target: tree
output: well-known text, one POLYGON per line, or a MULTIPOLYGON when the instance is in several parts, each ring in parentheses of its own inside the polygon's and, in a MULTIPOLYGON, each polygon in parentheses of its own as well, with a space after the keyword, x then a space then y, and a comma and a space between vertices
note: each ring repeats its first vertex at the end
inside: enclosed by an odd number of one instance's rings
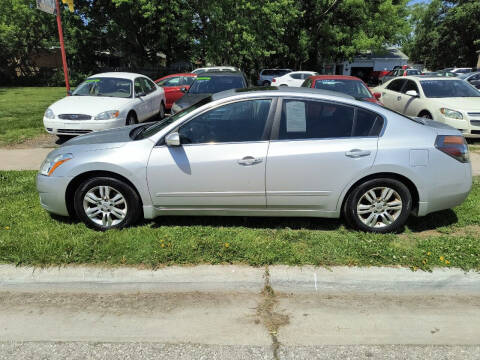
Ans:
POLYGON ((477 59, 476 51, 480 48, 480 23, 478 20, 480 17, 480 2, 477 0, 454 0, 450 1, 440 0, 434 0, 429 5, 422 15, 416 27, 414 37, 411 45, 407 49, 412 60, 423 63, 430 69, 435 69, 454 66, 463 67, 471 67, 476 65, 477 59))

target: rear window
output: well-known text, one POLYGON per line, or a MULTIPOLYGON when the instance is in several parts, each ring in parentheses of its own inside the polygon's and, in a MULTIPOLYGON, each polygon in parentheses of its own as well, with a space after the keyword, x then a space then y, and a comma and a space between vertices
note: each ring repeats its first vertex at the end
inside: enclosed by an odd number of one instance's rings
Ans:
POLYGON ((323 79, 315 81, 315 88, 320 89, 334 91, 344 93, 359 99, 371 98, 372 96, 370 92, 362 82, 357 80, 350 80, 336 79, 334 80, 323 79))
POLYGON ((407 70, 407 75, 420 75, 420 72, 418 70, 414 69, 415 70, 407 70))
POLYGON ((211 94, 227 90, 246 87, 245 81, 242 77, 236 76, 198 76, 191 86, 189 92, 193 94, 211 94))

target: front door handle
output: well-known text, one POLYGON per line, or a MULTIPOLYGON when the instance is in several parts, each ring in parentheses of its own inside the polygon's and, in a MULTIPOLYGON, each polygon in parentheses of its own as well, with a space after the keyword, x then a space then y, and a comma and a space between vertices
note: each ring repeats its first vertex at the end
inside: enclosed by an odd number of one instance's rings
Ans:
POLYGON ((351 150, 346 152, 345 154, 347 157, 356 158, 368 156, 371 154, 371 151, 358 149, 353 149, 351 150))
POLYGON ((397 101, 401 101, 402 97, 400 96, 398 96, 397 99, 397 101))
POLYGON ((239 165, 248 166, 257 164, 262 162, 264 160, 261 158, 256 158, 251 156, 247 156, 237 161, 239 165))

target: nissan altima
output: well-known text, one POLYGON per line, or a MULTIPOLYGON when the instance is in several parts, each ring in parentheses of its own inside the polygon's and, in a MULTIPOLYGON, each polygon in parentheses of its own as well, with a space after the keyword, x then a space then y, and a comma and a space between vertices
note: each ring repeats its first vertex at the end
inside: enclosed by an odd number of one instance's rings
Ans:
POLYGON ((351 227, 366 231, 383 233, 400 230, 410 215, 421 216, 461 204, 470 192, 472 183, 471 165, 465 139, 459 131, 447 125, 427 119, 410 118, 370 103, 358 101, 348 95, 322 90, 303 88, 267 88, 254 90, 231 90, 213 95, 160 122, 135 125, 85 135, 72 139, 50 153, 42 165, 37 177, 37 184, 41 205, 50 212, 66 216, 77 216, 89 227, 100 230, 129 226, 143 218, 150 219, 163 215, 222 215, 344 218, 351 227))

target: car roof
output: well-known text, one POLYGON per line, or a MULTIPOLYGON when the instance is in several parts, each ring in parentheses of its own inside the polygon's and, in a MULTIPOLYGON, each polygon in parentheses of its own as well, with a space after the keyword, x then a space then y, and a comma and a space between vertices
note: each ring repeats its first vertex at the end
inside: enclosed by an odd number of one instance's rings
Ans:
POLYGON ((448 81, 459 80, 459 78, 457 77, 452 77, 434 76, 407 76, 403 77, 397 77, 392 80, 396 80, 400 78, 413 80, 416 79, 420 81, 421 80, 435 80, 448 81))
POLYGON ((107 72, 105 73, 101 73, 90 76, 89 78, 94 77, 104 77, 117 78, 128 79, 133 80, 138 77, 144 77, 148 78, 149 77, 141 74, 126 72, 107 72))
POLYGON ((194 73, 177 73, 173 74, 166 75, 160 78, 161 79, 163 79, 171 77, 181 76, 194 77, 198 76, 198 74, 194 73))
POLYGON ((206 72, 199 74, 197 74, 197 77, 205 77, 232 76, 244 77, 243 73, 238 71, 223 71, 219 72, 206 72))
POLYGON ((302 94, 309 95, 323 95, 335 97, 340 97, 346 99, 355 99, 353 96, 347 95, 343 93, 320 89, 309 88, 303 87, 271 87, 261 87, 241 89, 233 89, 217 93, 212 95, 212 100, 219 100, 231 96, 243 94, 247 95, 249 94, 257 96, 287 96, 291 95, 296 96, 301 96, 302 94))
POLYGON ((353 80, 362 81, 360 78, 352 76, 342 75, 314 75, 316 76, 311 76, 310 79, 315 80, 353 80))

